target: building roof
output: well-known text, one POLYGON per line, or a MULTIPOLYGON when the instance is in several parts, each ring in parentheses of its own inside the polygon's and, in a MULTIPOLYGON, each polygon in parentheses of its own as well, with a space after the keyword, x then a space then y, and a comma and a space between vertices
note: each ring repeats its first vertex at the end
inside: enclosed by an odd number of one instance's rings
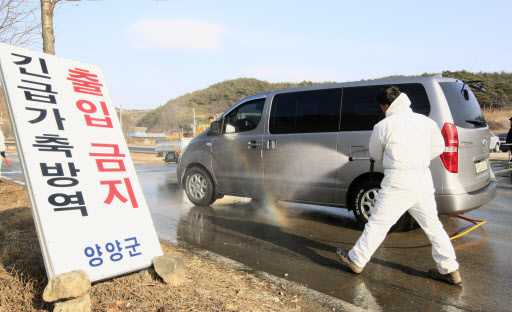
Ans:
POLYGON ((129 137, 136 138, 166 138, 167 136, 166 134, 162 133, 151 133, 139 132, 136 132, 132 133, 128 133, 129 137))

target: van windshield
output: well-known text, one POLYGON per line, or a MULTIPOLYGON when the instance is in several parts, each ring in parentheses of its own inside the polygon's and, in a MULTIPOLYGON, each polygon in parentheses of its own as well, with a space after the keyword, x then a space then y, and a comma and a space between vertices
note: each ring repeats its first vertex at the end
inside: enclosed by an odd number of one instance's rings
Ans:
POLYGON ((487 126, 483 113, 477 100, 473 93, 467 85, 465 85, 463 90, 463 82, 441 82, 440 85, 448 102, 455 126, 466 128, 483 128, 487 126), (465 89, 467 92, 467 99, 465 98, 465 89))

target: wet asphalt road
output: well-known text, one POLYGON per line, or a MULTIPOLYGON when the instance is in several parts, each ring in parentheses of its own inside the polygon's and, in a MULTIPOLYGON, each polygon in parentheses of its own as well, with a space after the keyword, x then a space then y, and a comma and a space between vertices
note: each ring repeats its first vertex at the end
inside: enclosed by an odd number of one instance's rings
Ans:
MULTIPOLYGON (((279 203, 275 206, 252 206, 247 199, 230 197, 219 200, 210 207, 195 207, 176 186, 175 164, 149 165, 135 164, 159 237, 179 246, 210 251, 235 260, 255 269, 265 271, 279 277, 300 283, 308 287, 373 311, 404 311, 408 310, 425 311, 511 311, 512 273, 511 261, 512 185, 504 173, 505 165, 499 162, 492 162, 493 170, 504 177, 498 177, 499 185, 498 195, 491 203, 464 216, 488 222, 484 225, 453 242, 461 266, 462 286, 453 286, 429 279, 426 272, 435 265, 428 240, 420 228, 409 232, 389 234, 361 275, 355 275, 336 261, 335 248, 339 246, 350 248, 361 234, 351 213, 344 209, 330 208, 307 205, 279 203)), ((468 229, 472 224, 464 220, 452 217, 441 217, 444 227, 450 236, 468 229)), ((14 167, 3 169, 3 176, 13 179, 22 179, 21 172, 13 153, 7 153, 14 167)))
MULTIPOLYGON (((350 248, 361 234, 351 213, 346 210, 307 205, 279 203, 273 207, 251 205, 247 199, 228 197, 219 200, 210 207, 196 207, 188 201, 182 191, 176 188, 175 164, 157 166, 144 166, 136 168, 156 227, 161 238, 187 248, 198 248, 211 251, 242 263, 253 268, 306 285, 313 289, 373 311, 403 311, 407 310, 426 311, 506 311, 511 309, 512 283, 510 224, 512 220, 512 185, 506 177, 498 177, 500 183, 497 197, 487 205, 464 216, 488 222, 484 225, 453 242, 461 266, 460 270, 464 281, 462 286, 453 286, 429 279, 426 272, 435 265, 431 255, 431 247, 427 238, 420 228, 406 233, 389 234, 361 275, 355 275, 338 263, 334 253, 337 246, 350 248)), ((467 221, 453 217, 440 217, 449 236, 463 232, 473 225, 467 221)), ((495 161, 492 168, 499 173, 505 165, 495 161)))

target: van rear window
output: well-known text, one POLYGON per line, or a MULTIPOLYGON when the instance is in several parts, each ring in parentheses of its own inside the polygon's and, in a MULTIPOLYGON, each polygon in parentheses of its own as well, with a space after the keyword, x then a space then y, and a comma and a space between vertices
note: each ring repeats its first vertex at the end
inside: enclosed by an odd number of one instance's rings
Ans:
POLYGON ((455 126, 466 128, 482 128, 487 126, 483 113, 477 100, 473 93, 467 85, 463 86, 463 82, 443 82, 439 83, 443 91, 449 106, 455 126), (466 100, 464 93, 467 89, 468 100, 466 100))

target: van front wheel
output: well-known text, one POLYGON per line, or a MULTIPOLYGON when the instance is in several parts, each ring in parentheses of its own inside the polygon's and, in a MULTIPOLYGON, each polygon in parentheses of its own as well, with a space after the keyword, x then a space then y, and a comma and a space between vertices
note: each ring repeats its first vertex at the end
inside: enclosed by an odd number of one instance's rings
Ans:
MULTIPOLYGON (((352 195, 350 202, 351 208, 356 219, 361 228, 364 229, 365 224, 367 223, 375 206, 378 193, 380 189, 380 180, 376 179, 370 179, 360 183, 355 191, 352 195)), ((390 229, 389 233, 400 231, 406 228, 410 228, 413 221, 413 219, 407 211, 390 229)))
POLYGON ((202 168, 198 167, 193 167, 187 171, 185 182, 185 188, 188 199, 195 205, 200 206, 207 206, 212 204, 215 200, 215 188, 212 180, 208 172, 202 168))

